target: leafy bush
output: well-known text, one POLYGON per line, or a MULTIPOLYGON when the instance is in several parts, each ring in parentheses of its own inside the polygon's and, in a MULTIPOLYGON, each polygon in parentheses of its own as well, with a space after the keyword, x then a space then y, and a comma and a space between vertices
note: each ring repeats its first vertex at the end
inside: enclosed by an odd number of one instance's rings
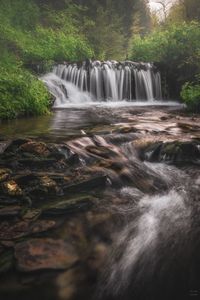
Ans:
POLYGON ((195 112, 200 112, 200 84, 189 83, 185 83, 183 87, 182 86, 181 97, 186 105, 187 105, 188 109, 195 112))
POLYGON ((184 22, 179 24, 169 24, 159 28, 147 36, 143 37, 137 36, 133 39, 130 54, 131 59, 138 61, 151 61, 158 62, 166 73, 167 81, 171 87, 171 96, 174 92, 176 97, 179 93, 183 84, 188 81, 193 81, 196 74, 200 72, 200 24, 197 22, 192 22, 188 23, 184 22))
POLYGON ((16 54, 25 64, 32 61, 65 60, 73 61, 74 60, 81 60, 87 58, 91 58, 94 54, 88 42, 78 30, 73 22, 70 11, 59 12, 53 11, 47 8, 40 12, 36 4, 32 1, 19 0, 17 3, 13 0, 4 0, 0 5, 0 17, 1 21, 0 30, 0 36, 5 48, 10 49, 11 52, 16 54))
POLYGON ((0 119, 13 118, 24 115, 47 113, 50 105, 50 96, 44 84, 28 71, 24 66, 32 66, 39 63, 48 66, 55 61, 67 60, 70 61, 76 61, 92 57, 93 52, 87 41, 79 31, 74 22, 72 16, 74 7, 70 6, 68 10, 64 11, 56 11, 46 6, 39 7, 33 0, 1 0, 0 3, 0 64, 0 119))
POLYGON ((41 81, 27 71, 19 68, 6 69, 0 66, 0 118, 4 119, 11 118, 15 118, 19 116, 25 115, 29 115, 40 114, 48 113, 48 109, 50 105, 50 96, 48 92, 41 81))

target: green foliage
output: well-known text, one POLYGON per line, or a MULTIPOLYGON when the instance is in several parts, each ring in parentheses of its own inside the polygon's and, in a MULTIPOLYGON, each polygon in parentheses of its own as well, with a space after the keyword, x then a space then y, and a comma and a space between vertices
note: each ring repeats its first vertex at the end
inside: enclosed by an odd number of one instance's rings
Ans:
POLYGON ((179 94, 181 87, 185 82, 194 80, 195 75, 200 72, 200 24, 194 21, 189 23, 183 22, 179 24, 169 24, 156 29, 150 34, 144 37, 137 36, 133 39, 130 53, 131 59, 139 61, 153 61, 162 64, 167 76, 168 83, 171 84, 172 89, 171 96, 175 91, 175 97, 179 94))
POLYGON ((44 65, 49 66, 54 61, 61 61, 65 60, 72 61, 76 61, 92 57, 93 52, 86 39, 77 27, 73 19, 73 14, 79 10, 73 4, 67 10, 57 11, 48 6, 39 7, 34 0, 26 1, 28 0, 1 0, 0 5, 0 50, 1 54, 0 59, 0 119, 13 118, 24 115, 48 113, 50 103, 50 96, 44 84, 28 71, 25 67, 40 63, 44 65))
POLYGON ((200 75, 199 75, 196 82, 191 82, 193 83, 188 82, 183 85, 181 92, 181 97, 184 102, 187 106, 189 110, 197 112, 200 112, 200 75))
POLYGON ((87 30, 91 44, 94 45, 95 58, 102 60, 107 59, 113 59, 120 60, 125 58, 125 52, 126 54, 125 47, 126 43, 125 42, 125 37, 122 32, 121 20, 115 13, 112 9, 112 6, 109 10, 105 10, 101 5, 97 9, 97 13, 95 21, 89 24, 87 30))
POLYGON ((1 38, 10 50, 21 58, 25 63, 33 61, 56 60, 81 60, 85 58, 89 58, 93 56, 93 52, 86 39, 79 32, 73 23, 72 16, 72 9, 59 12, 53 11, 47 7, 40 11, 33 1, 18 0, 17 5, 15 0, 3 0, 0 6, 0 16, 1 20, 0 33, 1 38))
POLYGON ((6 69, 0 66, 0 118, 4 119, 9 118, 13 118, 24 115, 42 114, 47 113, 50 105, 50 96, 48 92, 41 81, 27 71, 17 67, 13 67, 10 69, 6 69))

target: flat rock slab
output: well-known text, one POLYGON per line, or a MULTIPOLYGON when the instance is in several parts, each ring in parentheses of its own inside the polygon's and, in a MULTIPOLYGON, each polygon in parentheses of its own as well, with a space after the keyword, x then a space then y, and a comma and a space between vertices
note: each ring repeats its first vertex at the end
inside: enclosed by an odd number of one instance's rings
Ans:
POLYGON ((25 221, 19 221, 10 223, 5 221, 6 222, 1 222, 0 227, 0 239, 3 240, 14 240, 33 234, 44 232, 57 227, 59 224, 59 222, 52 220, 38 220, 34 222, 30 222, 27 220, 25 221))
POLYGON ((0 208, 0 218, 3 217, 11 217, 18 216, 20 213, 22 209, 21 206, 10 206, 6 207, 0 208))
POLYGON ((24 272, 30 272, 42 270, 64 270, 69 268, 73 266, 79 259, 74 249, 71 245, 67 243, 62 240, 57 240, 49 238, 39 238, 37 239, 32 239, 24 242, 18 243, 15 247, 15 256, 17 263, 17 270, 24 272))

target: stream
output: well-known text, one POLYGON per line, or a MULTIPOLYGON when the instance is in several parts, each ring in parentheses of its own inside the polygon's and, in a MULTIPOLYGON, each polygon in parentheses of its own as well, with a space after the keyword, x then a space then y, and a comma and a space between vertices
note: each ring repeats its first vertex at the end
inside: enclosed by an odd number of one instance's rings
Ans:
POLYGON ((131 300, 175 300, 200 299, 200 241, 199 236, 200 226, 200 115, 189 115, 181 104, 162 100, 160 73, 153 64, 128 62, 120 63, 113 61, 103 63, 96 61, 89 64, 65 64, 56 66, 52 72, 41 77, 54 98, 54 108, 48 116, 32 117, 0 123, 0 298, 4 300, 131 300))
POLYGON ((184 113, 180 106, 173 105, 142 106, 126 105, 92 105, 84 107, 70 107, 66 109, 57 109, 49 116, 17 120, 3 123, 1 127, 0 162, 1 197, 0 202, 0 270, 1 274, 0 293, 3 299, 52 299, 67 300, 76 299, 159 300, 199 298, 200 292, 200 254, 199 228, 200 162, 200 135, 199 116, 190 116, 184 113))

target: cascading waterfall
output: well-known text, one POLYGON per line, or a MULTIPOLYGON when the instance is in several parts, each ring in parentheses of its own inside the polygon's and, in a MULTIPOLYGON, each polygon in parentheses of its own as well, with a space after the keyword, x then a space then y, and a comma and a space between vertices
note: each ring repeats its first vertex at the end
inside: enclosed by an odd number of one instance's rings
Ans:
POLYGON ((60 64, 54 67, 52 73, 46 75, 42 78, 48 87, 50 92, 56 97, 55 106, 63 105, 64 103, 73 102, 76 92, 71 99, 69 89, 71 90, 72 84, 77 91, 82 92, 83 97, 92 102, 95 101, 135 101, 133 100, 145 101, 162 100, 161 83, 161 77, 159 72, 153 64, 149 63, 137 63, 129 61, 122 62, 110 61, 103 62, 95 61, 90 63, 85 62, 80 65, 76 63, 72 64, 60 64))

